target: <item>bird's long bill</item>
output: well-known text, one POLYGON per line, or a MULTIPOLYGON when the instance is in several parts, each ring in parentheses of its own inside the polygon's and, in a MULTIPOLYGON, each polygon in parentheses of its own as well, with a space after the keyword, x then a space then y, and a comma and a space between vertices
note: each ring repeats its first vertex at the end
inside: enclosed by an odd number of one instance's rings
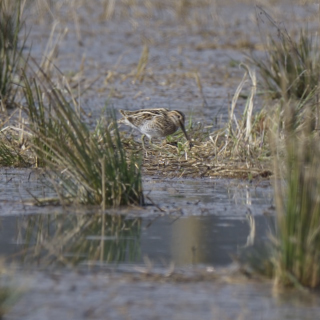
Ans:
POLYGON ((180 122, 180 126, 187 140, 190 141, 189 137, 186 132, 184 124, 181 120, 180 122))

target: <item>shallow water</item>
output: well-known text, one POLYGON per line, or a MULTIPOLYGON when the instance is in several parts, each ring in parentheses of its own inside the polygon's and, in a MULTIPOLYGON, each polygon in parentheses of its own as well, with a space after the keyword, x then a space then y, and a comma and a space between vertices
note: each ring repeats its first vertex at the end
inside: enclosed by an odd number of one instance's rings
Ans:
POLYGON ((144 187, 147 205, 143 207, 127 208, 111 210, 105 215, 101 214, 98 207, 72 207, 50 206, 38 207, 28 204, 38 198, 47 197, 53 194, 40 171, 34 170, 2 170, 0 185, 2 191, 0 201, 2 209, 0 244, 0 255, 9 259, 14 255, 13 261, 27 265, 31 264, 57 266, 98 264, 113 265, 142 265, 147 258, 156 265, 163 266, 173 263, 178 266, 203 265, 223 266, 231 263, 234 255, 256 237, 257 241, 265 239, 270 219, 265 217, 265 212, 272 212, 272 191, 267 182, 255 186, 241 182, 222 180, 172 180, 144 179, 144 187), (48 250, 51 246, 63 248, 63 250, 48 250), (253 225, 248 218, 249 213, 253 218, 253 225))
MULTIPOLYGON (((55 216, 49 214, 44 216, 8 217, 2 217, 1 222, 2 231, 0 237, 0 257, 13 261, 24 267, 39 266, 54 268, 81 265, 100 265, 117 267, 121 265, 144 265, 147 258, 156 267, 166 267, 172 263, 180 267, 187 267, 193 265, 224 266, 232 263, 232 256, 236 256, 242 249, 250 243, 250 227, 246 218, 234 218, 211 216, 193 216, 185 217, 165 216, 150 220, 146 218, 127 219, 123 217, 105 216, 107 221, 105 235, 101 237, 101 215, 79 216, 75 217, 55 216), (62 229, 58 231, 58 225, 62 229)), ((255 217, 256 240, 266 240, 267 219, 263 216, 255 217)))

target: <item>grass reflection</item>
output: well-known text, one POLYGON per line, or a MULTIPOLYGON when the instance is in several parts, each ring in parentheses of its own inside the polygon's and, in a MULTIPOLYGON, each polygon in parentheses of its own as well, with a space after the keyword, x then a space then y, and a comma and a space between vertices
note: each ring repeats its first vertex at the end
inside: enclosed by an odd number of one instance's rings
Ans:
POLYGON ((25 217, 18 221, 18 225, 17 232, 18 242, 23 243, 22 249, 19 253, 19 258, 23 264, 32 264, 36 263, 40 266, 74 266, 80 263, 108 263, 133 262, 140 258, 140 249, 139 244, 141 228, 141 219, 127 219, 122 216, 98 214, 91 215, 41 215, 25 217))

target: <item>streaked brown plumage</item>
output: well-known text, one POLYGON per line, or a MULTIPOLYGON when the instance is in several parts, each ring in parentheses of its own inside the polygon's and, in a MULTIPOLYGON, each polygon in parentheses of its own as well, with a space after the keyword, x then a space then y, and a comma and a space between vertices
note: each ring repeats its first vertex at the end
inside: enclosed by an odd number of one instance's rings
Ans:
POLYGON ((184 121, 185 123, 185 117, 183 113, 179 111, 175 110, 170 111, 170 110, 163 108, 159 108, 157 109, 143 109, 135 111, 129 111, 119 110, 123 118, 118 121, 119 122, 130 126, 140 131, 143 135, 147 136, 150 140, 150 142, 152 138, 158 138, 165 137, 172 134, 181 128, 187 140, 190 141, 190 140, 185 130, 184 121))

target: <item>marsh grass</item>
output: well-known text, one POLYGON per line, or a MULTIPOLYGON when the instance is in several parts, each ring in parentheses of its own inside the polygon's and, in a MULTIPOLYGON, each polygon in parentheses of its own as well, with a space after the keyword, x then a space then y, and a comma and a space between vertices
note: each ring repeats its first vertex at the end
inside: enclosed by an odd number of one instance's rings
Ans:
POLYGON ((286 29, 278 25, 262 8, 258 8, 277 30, 277 37, 270 37, 270 42, 266 48, 267 57, 265 61, 256 58, 252 59, 260 72, 266 89, 272 97, 280 97, 276 111, 270 115, 271 142, 270 149, 273 154, 273 164, 276 210, 275 228, 271 234, 272 248, 266 258, 272 265, 272 272, 276 283, 284 285, 293 285, 301 288, 306 287, 317 288, 320 284, 320 177, 319 116, 318 87, 320 72, 320 56, 318 50, 319 41, 318 36, 313 37, 308 30, 301 30, 297 38, 290 36, 286 29))
POLYGON ((25 45, 26 37, 20 42, 19 35, 23 24, 21 18, 24 6, 24 2, 21 0, 2 0, 0 3, 0 90, 1 108, 3 112, 9 107, 14 107, 18 86, 14 83, 19 82, 20 69, 24 69, 26 65, 26 57, 22 58, 23 52, 25 45))
POLYGON ((30 144, 37 157, 37 165, 45 167, 53 185, 61 200, 69 198, 80 203, 89 204, 100 204, 104 198, 106 206, 115 206, 133 203, 139 204, 143 202, 139 156, 133 154, 128 160, 122 145, 114 116, 111 111, 107 114, 105 127, 100 120, 94 133, 92 133, 80 117, 80 111, 75 99, 67 87, 59 88, 55 85, 43 74, 44 81, 40 84, 37 79, 29 80, 26 76, 24 91, 26 102, 26 108, 30 121, 30 128, 33 138, 30 144), (104 189, 106 194, 101 194, 104 189), (102 172, 106 173, 102 178, 102 172))
POLYGON ((300 102, 293 100, 284 102, 274 111, 270 137, 270 146, 273 156, 273 177, 276 211, 274 219, 270 220, 270 241, 244 251, 242 262, 243 266, 249 264, 252 269, 274 279, 276 285, 296 287, 300 289, 311 288, 319 288, 320 282, 320 161, 319 130, 315 120, 320 106, 306 105, 302 114, 296 104, 300 102))
POLYGON ((258 6, 259 12, 265 16, 270 21, 272 25, 278 32, 275 36, 270 35, 267 43, 264 48, 266 53, 265 59, 258 58, 251 54, 251 60, 258 69, 262 79, 264 89, 268 95, 274 98, 286 97, 289 98, 294 98, 299 100, 311 97, 310 93, 317 91, 320 75, 320 54, 318 49, 319 45, 319 35, 312 35, 308 29, 301 29, 297 37, 291 36, 285 27, 281 26, 272 19, 264 9, 258 6))
POLYGON ((315 129, 314 122, 315 116, 313 108, 309 106, 305 111, 303 124, 297 125, 298 117, 295 106, 287 102, 285 106, 285 121, 283 129, 284 138, 280 138, 279 129, 275 131, 274 149, 275 197, 277 210, 276 219, 276 228, 273 240, 275 251, 273 258, 276 282, 287 285, 292 285, 316 288, 320 286, 320 184, 320 162, 319 131, 315 129))

